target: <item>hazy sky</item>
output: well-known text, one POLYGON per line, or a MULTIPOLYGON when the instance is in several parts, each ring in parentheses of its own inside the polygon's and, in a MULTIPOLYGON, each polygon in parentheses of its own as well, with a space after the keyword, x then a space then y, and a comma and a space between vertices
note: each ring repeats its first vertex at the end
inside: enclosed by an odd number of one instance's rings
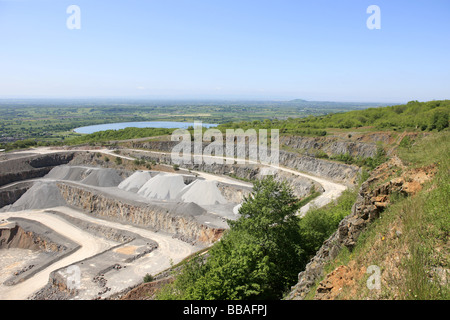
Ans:
POLYGON ((398 102, 450 98, 450 0, 415 1, 409 0, 345 0, 340 1, 262 0, 119 0, 112 1, 94 0, 0 0, 0 97, 139 97, 158 98, 293 99, 351 101, 398 102), (381 10, 381 29, 370 30, 365 23, 371 15, 365 12, 370 5, 377 5, 381 10), (69 29, 65 23, 71 15, 66 12, 70 4, 80 7, 80 29, 69 29))

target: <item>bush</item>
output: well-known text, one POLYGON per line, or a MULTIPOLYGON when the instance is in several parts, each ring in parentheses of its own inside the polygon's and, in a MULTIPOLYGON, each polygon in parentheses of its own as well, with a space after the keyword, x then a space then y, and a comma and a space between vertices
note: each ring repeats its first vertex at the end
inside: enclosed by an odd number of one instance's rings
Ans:
POLYGON ((144 277, 143 280, 145 283, 152 282, 154 279, 155 278, 151 275, 147 273, 144 277))

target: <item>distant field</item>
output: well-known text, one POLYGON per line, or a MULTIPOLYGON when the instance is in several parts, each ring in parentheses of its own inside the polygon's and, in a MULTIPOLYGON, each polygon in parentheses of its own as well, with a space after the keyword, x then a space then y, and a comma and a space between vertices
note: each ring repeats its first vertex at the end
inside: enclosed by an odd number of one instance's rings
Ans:
POLYGON ((319 102, 298 100, 283 102, 277 101, 257 102, 221 101, 158 101, 86 100, 0 100, 0 143, 7 144, 15 141, 29 139, 45 143, 62 142, 66 139, 80 136, 71 130, 78 127, 119 122, 150 121, 175 121, 188 122, 199 121, 222 124, 229 122, 251 121, 269 119, 285 120, 289 118, 296 118, 314 115, 325 115, 330 113, 361 109, 376 106, 379 104, 357 103, 319 102))

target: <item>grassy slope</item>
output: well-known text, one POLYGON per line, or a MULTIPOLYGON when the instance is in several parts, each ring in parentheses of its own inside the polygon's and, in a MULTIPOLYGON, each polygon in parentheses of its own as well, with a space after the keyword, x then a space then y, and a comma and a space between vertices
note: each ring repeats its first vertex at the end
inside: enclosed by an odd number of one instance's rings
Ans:
MULTIPOLYGON (((425 137, 412 146, 398 149, 400 158, 411 167, 415 168, 435 164, 438 172, 434 179, 430 182, 415 196, 407 198, 399 198, 388 207, 377 221, 371 225, 361 236, 352 252, 343 249, 335 260, 326 267, 325 274, 332 272, 339 266, 348 266, 354 281, 343 286, 336 299, 420 299, 424 300, 449 299, 450 295, 448 284, 450 261, 449 248, 450 219, 449 210, 450 181, 449 177, 450 167, 450 157, 449 130, 425 137), (370 275, 366 273, 366 268, 372 265, 378 265, 381 270, 381 290, 369 290, 366 285, 370 275)), ((314 298, 315 288, 313 288, 307 298, 314 298)))

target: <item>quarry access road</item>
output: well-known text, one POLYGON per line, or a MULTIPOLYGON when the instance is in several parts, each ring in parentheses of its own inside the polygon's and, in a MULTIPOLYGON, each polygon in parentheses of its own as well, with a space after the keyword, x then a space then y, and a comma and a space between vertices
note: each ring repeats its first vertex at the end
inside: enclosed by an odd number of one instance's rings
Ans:
POLYGON ((115 243, 106 239, 92 235, 69 223, 63 219, 40 210, 26 210, 28 211, 2 213, 1 216, 4 220, 11 217, 19 217, 37 221, 80 245, 80 248, 73 253, 42 270, 30 278, 14 286, 8 286, 0 285, 0 300, 24 300, 47 284, 51 272, 57 269, 62 268, 76 262, 95 255, 112 247, 115 243))
MULTIPOLYGON (((51 272, 102 252, 112 247, 114 243, 103 238, 97 237, 80 229, 61 218, 55 216, 42 210, 29 210, 27 211, 2 213, 2 218, 13 217, 21 217, 37 221, 43 224, 79 244, 81 248, 72 254, 62 259, 41 271, 29 279, 13 287, 0 287, 0 299, 25 299, 44 286, 48 281, 51 272)), ((145 273, 156 274, 169 268, 172 263, 176 263, 203 248, 188 244, 161 232, 154 232, 144 229, 92 217, 76 210, 65 207, 58 207, 56 210, 68 215, 91 222, 133 232, 157 242, 159 247, 151 253, 151 259, 145 267, 145 273)), ((321 207, 335 199, 345 190, 347 186, 322 178, 280 166, 262 164, 258 162, 246 160, 245 163, 259 165, 269 174, 275 170, 280 170, 316 181, 326 190, 318 197, 302 208, 299 214, 304 215, 309 208, 313 206, 321 207)), ((136 159, 131 157, 114 153, 114 150, 106 149, 95 149, 71 150, 55 148, 43 147, 20 152, 16 154, 44 154, 79 151, 97 152, 129 160, 136 159)), ((224 176, 217 176, 212 174, 196 171, 190 171, 206 179, 250 187, 251 184, 224 176)), ((124 149, 133 152, 145 152, 162 155, 171 156, 168 152, 147 151, 136 149, 124 149)), ((207 156, 215 159, 235 161, 234 158, 215 156, 207 156)), ((139 271, 139 267, 134 270, 139 271)))
POLYGON ((125 224, 117 223, 93 217, 71 208, 65 207, 56 207, 51 209, 39 210, 32 210, 2 213, 1 216, 4 220, 10 217, 20 217, 37 221, 80 245, 82 247, 70 255, 54 263, 23 282, 11 287, 0 285, 0 300, 24 300, 43 287, 47 284, 51 272, 58 269, 63 268, 84 259, 88 258, 105 251, 118 244, 118 243, 104 239, 82 230, 76 226, 71 224, 62 218, 45 211, 57 211, 84 221, 138 234, 143 237, 156 241, 159 247, 146 256, 139 259, 134 262, 135 266, 129 268, 130 272, 135 272, 140 278, 145 273, 156 274, 170 268, 171 264, 175 264, 181 261, 190 255, 204 248, 203 246, 195 246, 174 238, 170 235, 162 232, 155 232, 125 224))
MULTIPOLYGON (((247 159, 246 158, 245 163, 250 164, 259 165, 266 169, 268 174, 273 172, 279 170, 299 176, 312 180, 318 183, 323 187, 324 191, 321 195, 311 201, 300 209, 299 215, 304 216, 309 209, 315 207, 322 207, 336 199, 348 188, 346 185, 335 182, 331 180, 319 177, 285 167, 278 165, 265 164, 247 159)), ((224 177, 197 171, 190 171, 206 179, 210 179, 249 187, 251 184, 224 177)), ((230 161, 231 164, 238 159, 227 157, 219 156, 201 155, 204 159, 206 157, 213 160, 230 161)), ((125 150, 135 152, 144 152, 168 156, 171 153, 163 152, 132 149, 123 149, 125 150)), ((200 155, 193 155, 196 157, 200 157, 200 155)))
MULTIPOLYGON (((343 184, 335 182, 330 179, 326 179, 278 165, 262 164, 258 162, 245 159, 245 163, 259 165, 265 167, 270 170, 280 170, 306 178, 314 181, 318 183, 323 187, 324 191, 322 194, 301 208, 299 215, 302 216, 312 207, 320 207, 324 206, 340 196, 348 187, 343 184)), ((68 150, 60 148, 48 147, 39 147, 17 152, 18 153, 30 153, 43 154, 63 152, 84 151, 97 152, 129 160, 135 160, 135 158, 114 153, 114 150, 103 148, 104 149, 86 148, 78 150, 68 150)), ((219 176, 197 171, 191 171, 192 172, 206 179, 212 179, 226 183, 244 186, 251 187, 251 184, 235 180, 227 177, 219 176)), ((171 153, 127 148, 128 149, 122 149, 129 152, 142 152, 161 155, 169 156, 171 153)), ((232 163, 238 159, 229 157, 217 156, 201 155, 204 159, 206 157, 214 160, 229 161, 232 163)), ((194 157, 199 156, 199 155, 194 155, 194 157)))

